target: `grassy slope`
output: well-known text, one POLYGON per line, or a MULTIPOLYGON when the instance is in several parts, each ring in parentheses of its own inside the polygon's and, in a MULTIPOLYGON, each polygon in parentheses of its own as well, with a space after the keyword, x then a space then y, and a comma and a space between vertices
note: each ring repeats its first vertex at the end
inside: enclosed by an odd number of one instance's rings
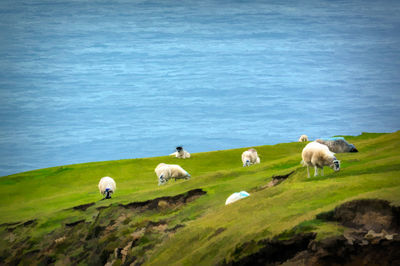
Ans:
MULTIPOLYGON (((246 149, 240 149, 194 154, 190 160, 181 160, 170 157, 162 157, 83 164, 58 167, 28 172, 0 178, 0 223, 11 222, 38 218, 38 230, 33 234, 37 237, 58 227, 64 222, 82 219, 90 220, 96 213, 96 207, 115 203, 141 201, 167 195, 175 195, 196 188, 203 188, 208 193, 182 209, 177 215, 185 221, 186 225, 175 234, 154 248, 148 259, 148 264, 158 265, 173 262, 180 264, 192 264, 196 262, 206 265, 218 263, 225 258, 229 260, 234 249, 241 243, 273 236, 291 228, 305 221, 314 219, 316 214, 333 208, 342 202, 357 198, 383 198, 400 205, 400 132, 389 134, 365 134, 355 137, 346 137, 350 142, 354 143, 360 152, 355 154, 337 154, 337 158, 342 161, 342 169, 337 174, 325 167, 325 176, 307 179, 305 168, 300 168, 301 153, 304 143, 287 143, 270 146, 256 147, 261 158, 261 164, 245 168, 241 167, 240 154, 246 149), (191 181, 170 181, 167 185, 158 187, 154 169, 159 162, 178 163, 192 175, 191 181), (114 198, 108 201, 99 201, 100 197, 97 188, 98 179, 106 175, 111 176, 116 180, 118 189, 114 198), (257 192, 253 189, 270 181, 273 175, 288 173, 293 170, 297 170, 290 178, 278 186, 257 192), (240 190, 253 191, 250 197, 228 206, 224 206, 225 199, 232 193, 240 190), (65 209, 88 202, 96 202, 95 206, 89 208, 87 212, 70 211, 65 209), (221 227, 225 229, 222 233, 213 236, 216 230, 221 227)), ((340 227, 323 224, 316 227, 321 236, 340 232, 340 227)))

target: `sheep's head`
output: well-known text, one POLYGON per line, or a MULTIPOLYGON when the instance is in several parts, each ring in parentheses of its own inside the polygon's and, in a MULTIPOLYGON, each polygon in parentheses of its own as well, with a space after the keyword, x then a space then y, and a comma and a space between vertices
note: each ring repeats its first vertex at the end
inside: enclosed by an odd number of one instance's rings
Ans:
POLYGON ((186 179, 190 179, 191 177, 191 176, 188 172, 185 178, 186 179))
POLYGON ((176 147, 176 149, 178 152, 182 151, 183 148, 180 146, 178 147, 176 147))
POLYGON ((246 161, 243 165, 243 167, 249 166, 250 164, 250 160, 246 160, 246 161))
POLYGON ((340 170, 340 161, 335 158, 334 159, 331 165, 329 166, 336 172, 340 170))
POLYGON ((111 198, 111 195, 113 192, 114 191, 109 188, 106 188, 105 192, 106 196, 105 198, 107 199, 111 198))
POLYGON ((159 184, 157 185, 162 185, 166 183, 168 181, 162 177, 164 176, 162 174, 159 178, 159 184))
POLYGON ((350 149, 349 152, 358 152, 358 151, 354 145, 352 144, 348 144, 350 145, 350 149))

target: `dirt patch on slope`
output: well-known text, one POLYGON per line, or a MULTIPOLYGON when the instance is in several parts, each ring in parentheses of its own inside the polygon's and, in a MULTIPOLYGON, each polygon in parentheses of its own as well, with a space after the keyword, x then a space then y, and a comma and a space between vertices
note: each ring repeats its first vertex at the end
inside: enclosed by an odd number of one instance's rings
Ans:
POLYGON ((348 237, 341 236, 328 238, 320 241, 315 241, 311 242, 307 250, 299 253, 293 258, 285 262, 283 265, 350 265, 400 265, 400 238, 397 236, 390 240, 378 237, 373 240, 365 238, 365 234, 363 234, 358 238, 353 238, 350 242, 348 237))
POLYGON ((209 240, 214 237, 220 234, 226 230, 226 228, 221 227, 217 229, 213 234, 208 237, 208 241, 209 240))
POLYGON ((12 223, 6 223, 0 224, 0 227, 7 226, 5 227, 9 226, 12 226, 17 225, 23 222, 14 222, 12 223))
POLYGON ((272 176, 272 180, 268 183, 264 185, 251 189, 250 192, 255 192, 263 190, 267 188, 270 188, 275 186, 279 184, 285 180, 296 171, 293 171, 285 175, 282 175, 272 176))
POLYGON ((316 233, 308 233, 304 234, 300 234, 294 235, 291 239, 285 240, 279 240, 279 235, 273 239, 267 239, 256 242, 252 241, 252 242, 245 243, 237 247, 232 255, 234 260, 230 262, 223 261, 222 265, 278 265, 295 256, 297 253, 307 249, 310 242, 316 237, 316 233), (261 247, 257 252, 247 256, 241 257, 241 254, 243 251, 250 250, 254 247, 261 247))
POLYGON ((81 223, 85 222, 85 220, 79 220, 74 222, 68 223, 64 224, 68 227, 73 227, 81 223))
POLYGON ((173 196, 162 197, 142 202, 133 202, 125 205, 121 204, 118 206, 128 209, 134 209, 140 211, 152 210, 169 209, 178 207, 193 201, 203 195, 207 193, 201 189, 195 189, 187 192, 186 193, 173 196))
POLYGON ((400 207, 391 206, 389 202, 387 201, 375 199, 363 199, 344 203, 333 210, 333 211, 317 215, 318 220, 319 219, 330 221, 335 221, 340 223, 347 227, 351 228, 369 230, 374 230, 375 232, 379 232, 383 230, 389 231, 399 231, 400 227, 400 207))
POLYGON ((319 240, 315 240, 315 233, 293 235, 289 240, 279 240, 279 236, 271 240, 263 240, 256 243, 246 243, 236 248, 232 255, 233 259, 231 262, 223 262, 222 265, 338 265, 400 265, 400 207, 391 206, 388 201, 373 199, 366 199, 362 200, 357 200, 345 203, 339 206, 332 211, 318 215, 317 218, 328 222, 338 222, 347 228, 343 235, 319 240), (246 250, 246 246, 261 247, 257 252, 243 257, 243 254, 249 253, 250 249, 246 250))
POLYGON ((90 207, 96 204, 93 201, 92 203, 84 204, 76 206, 75 206, 71 209, 76 210, 86 211, 89 207, 90 207))
POLYGON ((32 219, 24 222, 5 223, 4 223, 0 225, 0 227, 6 227, 6 229, 8 232, 12 232, 17 229, 22 228, 31 227, 36 225, 37 224, 37 220, 36 219, 32 219))

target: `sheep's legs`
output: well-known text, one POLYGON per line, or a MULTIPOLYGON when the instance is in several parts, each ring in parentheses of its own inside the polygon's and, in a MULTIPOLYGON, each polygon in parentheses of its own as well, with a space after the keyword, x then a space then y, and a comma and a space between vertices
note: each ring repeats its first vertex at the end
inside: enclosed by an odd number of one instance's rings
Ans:
POLYGON ((308 178, 310 178, 309 167, 307 164, 307 170, 308 178))
POLYGON ((110 199, 111 198, 110 193, 109 191, 106 191, 106 194, 105 199, 110 199))
POLYGON ((318 174, 318 168, 315 166, 314 176, 317 176, 318 174))

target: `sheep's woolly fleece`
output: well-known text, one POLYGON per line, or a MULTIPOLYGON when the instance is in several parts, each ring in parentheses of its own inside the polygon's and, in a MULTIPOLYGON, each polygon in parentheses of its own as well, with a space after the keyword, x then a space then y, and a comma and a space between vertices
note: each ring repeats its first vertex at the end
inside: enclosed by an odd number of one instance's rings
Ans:
POLYGON ((254 164, 258 164, 260 163, 260 159, 258 155, 256 150, 252 148, 248 150, 243 152, 242 155, 242 160, 243 166, 248 166, 254 164))
POLYGON ((165 184, 168 180, 172 178, 177 179, 190 179, 190 174, 180 166, 178 165, 161 163, 155 168, 155 172, 158 178, 159 184, 160 185, 165 184))
MULTIPOLYGON (((113 178, 107 176, 102 178, 101 178, 98 185, 99 190, 102 195, 104 195, 108 192, 106 191, 110 191, 110 193, 114 193, 116 190, 116 183, 113 178)), ((107 196, 109 196, 108 194, 107 196)))

